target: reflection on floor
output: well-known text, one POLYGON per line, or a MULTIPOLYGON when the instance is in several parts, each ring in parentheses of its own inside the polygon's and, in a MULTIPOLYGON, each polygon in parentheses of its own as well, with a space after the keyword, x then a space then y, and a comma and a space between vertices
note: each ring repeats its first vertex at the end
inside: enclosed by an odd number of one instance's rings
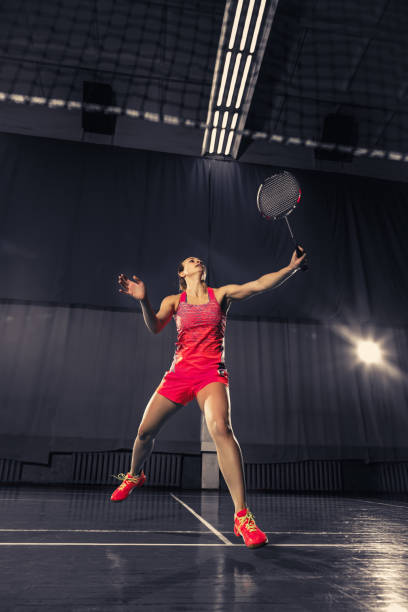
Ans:
POLYGON ((138 489, 123 503, 113 504, 109 499, 113 487, 56 487, 13 485, 0 488, 0 609, 14 611, 52 610, 99 611, 164 610, 191 611, 328 610, 379 610, 401 612, 408 610, 408 496, 394 495, 366 497, 315 494, 249 493, 248 501, 258 524, 268 535, 269 545, 251 551, 232 533, 233 505, 226 492, 138 489), (213 530, 208 528, 199 517, 211 525, 213 530))

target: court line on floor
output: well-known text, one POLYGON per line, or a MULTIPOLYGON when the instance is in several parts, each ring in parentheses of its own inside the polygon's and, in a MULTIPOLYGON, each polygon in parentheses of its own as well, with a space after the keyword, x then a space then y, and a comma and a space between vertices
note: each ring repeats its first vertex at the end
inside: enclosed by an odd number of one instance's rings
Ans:
POLYGON ((382 543, 376 544, 371 544, 364 542, 359 543, 292 543, 271 543, 273 547, 318 547, 323 547, 327 548, 332 547, 339 548, 362 549, 367 550, 382 551, 386 552, 393 549, 401 550, 401 545, 395 544, 386 544, 382 543))
POLYGON ((186 534, 209 535, 208 531, 188 530, 119 530, 88 529, 54 529, 36 528, 29 529, 9 528, 0 528, 0 532, 51 532, 74 533, 122 533, 126 534, 131 533, 145 533, 168 534, 186 534))
MULTIPOLYGON (((11 491, 1 491, 0 496, 0 502, 12 502, 25 501, 42 502, 46 501, 47 503, 50 501, 54 502, 67 503, 67 499, 75 502, 84 501, 88 499, 95 498, 95 502, 102 497, 106 497, 109 492, 104 491, 99 494, 86 491, 77 491, 73 490, 71 491, 63 491, 60 498, 47 498, 46 495, 47 491, 44 491, 44 494, 36 497, 8 497, 6 493, 11 493, 11 491)), ((144 490, 143 493, 144 497, 148 493, 152 494, 156 497, 167 497, 169 492, 154 491, 150 489, 149 491, 144 490)))
MULTIPOLYGON (((145 534, 184 534, 209 535, 207 530, 164 530, 160 529, 150 530, 128 530, 122 529, 118 530, 112 529, 68 529, 24 528, 0 528, 0 533, 22 533, 26 532, 33 533, 56 533, 117 533, 130 534, 128 533, 145 534)), ((327 535, 342 536, 356 536, 356 532, 330 532, 308 531, 265 531, 265 533, 273 535, 306 535, 323 536, 327 535)), ((375 536, 379 532, 373 531, 364 533, 365 536, 375 536)), ((230 534, 230 531, 220 531, 221 534, 230 534)))
MULTIPOLYGON (((14 503, 20 501, 30 501, 46 503, 53 502, 63 503, 67 504, 67 499, 56 499, 48 498, 45 496, 37 498, 1 498, 0 496, 0 503, 6 502, 10 502, 14 503)), ((72 497, 69 499, 73 499, 72 497)), ((74 501, 78 501, 77 499, 74 501)))
POLYGON ((211 531, 225 544, 230 546, 234 546, 223 534, 214 527, 200 515, 193 510, 193 509, 180 499, 172 493, 170 493, 171 498, 172 497, 182 505, 190 512, 199 520, 211 531))
MULTIPOLYGON (((379 501, 375 501, 362 498, 351 497, 330 495, 326 496, 317 496, 315 497, 311 495, 306 497, 307 501, 326 501, 330 500, 339 501, 360 501, 373 504, 377 504, 408 509, 408 502, 403 505, 379 501)), ((270 494, 258 492, 254 491, 258 498, 275 500, 280 499, 284 499, 288 496, 281 495, 280 493, 270 494)), ((209 493, 210 494, 201 494, 200 498, 216 498, 218 495, 209 493)), ((185 498, 190 498, 188 497, 196 498, 196 495, 187 494, 182 496, 185 498)), ((297 492, 293 492, 294 497, 297 492)))
MULTIPOLYGON (((53 547, 64 546, 83 546, 87 547, 91 546, 120 547, 173 547, 224 547, 228 546, 237 547, 246 547, 246 544, 218 543, 139 543, 91 542, 0 542, 0 547, 15 546, 40 546, 49 546, 53 547)), ((269 543, 269 547, 275 548, 279 547, 284 548, 342 548, 354 549, 364 551, 372 551, 383 554, 395 549, 401 550, 401 547, 397 545, 387 545, 386 549, 381 545, 367 545, 363 542, 361 545, 351 544, 319 544, 273 543, 269 543)))
POLYGON ((386 502, 368 500, 360 498, 352 498, 353 500, 360 501, 366 503, 373 504, 382 505, 394 508, 403 508, 407 510, 408 508, 408 504, 406 505, 402 505, 390 503, 384 503, 386 502))
MULTIPOLYGON (((13 503, 22 501, 39 502, 44 502, 48 503, 53 502, 62 503, 66 503, 68 498, 76 502, 86 500, 84 499, 93 497, 97 498, 101 496, 96 493, 92 493, 85 491, 77 491, 73 490, 72 492, 64 492, 64 499, 46 498, 47 496, 31 498, 12 498, 0 497, 0 503, 7 502, 11 502, 13 503), (81 498, 81 500, 79 495, 72 496, 72 494, 85 493, 81 498)), ((341 500, 364 502, 370 504, 382 505, 394 508, 408 509, 408 504, 404 505, 375 501, 359 498, 354 498, 340 497, 341 500)), ((194 495, 183 495, 183 497, 189 497, 195 499, 210 498, 216 498, 217 496, 212 494, 206 495, 201 495, 196 496, 194 495)), ((279 494, 275 495, 270 495, 266 494, 261 497, 265 498, 271 498, 276 500, 279 496, 279 494)), ((168 493, 150 491, 156 496, 167 496, 168 493)), ((335 497, 329 496, 330 499, 336 499, 335 497)), ((329 498, 323 498, 325 501, 329 498)))
POLYGON ((245 546, 245 544, 236 544, 238 545, 219 543, 141 543, 113 543, 105 542, 107 543, 73 542, 52 542, 48 543, 40 542, 0 542, 0 546, 51 546, 55 547, 60 546, 103 546, 107 547, 111 546, 120 547, 133 547, 137 546, 154 547, 198 547, 224 547, 229 545, 232 546, 245 546))

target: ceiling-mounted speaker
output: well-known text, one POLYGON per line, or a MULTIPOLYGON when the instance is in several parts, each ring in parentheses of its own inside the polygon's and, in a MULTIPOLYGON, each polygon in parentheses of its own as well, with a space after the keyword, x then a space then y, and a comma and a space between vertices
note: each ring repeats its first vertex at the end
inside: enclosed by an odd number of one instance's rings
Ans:
POLYGON ((100 134, 113 135, 115 131, 116 123, 116 115, 111 114, 107 114, 102 111, 97 111, 87 110, 85 105, 90 104, 95 104, 103 106, 115 106, 115 95, 111 85, 103 83, 84 81, 83 88, 82 127, 84 131, 96 133, 100 134))
POLYGON ((325 118, 320 142, 338 145, 332 149, 321 147, 315 147, 315 159, 347 162, 351 162, 353 158, 352 151, 345 151, 338 148, 339 146, 353 149, 357 146, 358 136, 358 124, 356 120, 353 116, 338 114, 328 114, 325 118))

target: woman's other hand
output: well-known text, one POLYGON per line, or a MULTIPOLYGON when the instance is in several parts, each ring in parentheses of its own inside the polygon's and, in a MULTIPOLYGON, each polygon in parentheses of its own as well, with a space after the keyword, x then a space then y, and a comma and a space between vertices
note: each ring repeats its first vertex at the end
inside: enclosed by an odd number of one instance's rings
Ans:
POLYGON ((121 287, 119 290, 119 292, 129 295, 135 299, 142 300, 146 297, 146 288, 144 283, 141 279, 134 275, 133 276, 134 281, 129 280, 124 274, 119 274, 118 281, 121 287))

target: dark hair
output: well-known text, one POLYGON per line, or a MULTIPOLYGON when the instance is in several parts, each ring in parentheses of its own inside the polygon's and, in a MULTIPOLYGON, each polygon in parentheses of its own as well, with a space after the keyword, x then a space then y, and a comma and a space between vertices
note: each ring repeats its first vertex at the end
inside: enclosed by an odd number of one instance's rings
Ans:
MULTIPOLYGON (((179 284, 179 291, 181 292, 185 291, 187 287, 185 279, 181 277, 178 274, 179 284)), ((205 282, 207 274, 207 269, 205 265, 206 264, 203 264, 203 268, 204 268, 201 280, 205 282)), ((178 266, 178 273, 184 271, 184 268, 183 261, 181 261, 178 266)))

